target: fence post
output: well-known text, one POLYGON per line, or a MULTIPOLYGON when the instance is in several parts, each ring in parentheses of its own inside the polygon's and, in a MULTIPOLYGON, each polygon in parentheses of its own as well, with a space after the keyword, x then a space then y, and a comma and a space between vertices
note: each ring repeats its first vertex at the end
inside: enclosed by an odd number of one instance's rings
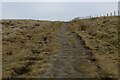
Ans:
POLYGON ((118 10, 118 17, 120 13, 118 10))
POLYGON ((91 19, 91 14, 90 17, 91 19))
POLYGON ((114 16, 116 16, 116 12, 114 10, 114 16))
POLYGON ((111 15, 112 17, 112 13, 110 13, 111 15))
POLYGON ((107 14, 107 18, 109 16, 108 12, 107 14))

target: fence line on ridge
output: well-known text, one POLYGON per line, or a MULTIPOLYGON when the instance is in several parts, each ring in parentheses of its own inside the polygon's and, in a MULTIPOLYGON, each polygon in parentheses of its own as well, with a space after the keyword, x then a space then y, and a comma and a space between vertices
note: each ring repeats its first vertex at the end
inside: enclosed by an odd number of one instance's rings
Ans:
POLYGON ((89 19, 101 17, 106 17, 119 16, 120 15, 120 11, 114 11, 109 13, 108 13, 105 15, 99 15, 93 16, 90 14, 89 16, 83 17, 77 17, 73 19, 89 19))

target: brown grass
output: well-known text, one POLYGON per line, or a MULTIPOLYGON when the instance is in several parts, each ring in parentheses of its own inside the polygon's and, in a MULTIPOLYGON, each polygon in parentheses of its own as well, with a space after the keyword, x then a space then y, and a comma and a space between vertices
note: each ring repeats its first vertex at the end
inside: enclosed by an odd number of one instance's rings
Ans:
POLYGON ((43 21, 25 20, 3 20, 1 24, 3 25, 3 46, 2 50, 3 48, 2 54, 3 52, 3 77, 29 77, 34 76, 32 77, 40 76, 38 75, 43 73, 47 70, 45 68, 47 63, 48 57, 48 56, 52 55, 56 53, 58 48, 56 46, 56 39, 55 28, 58 26, 59 22, 53 22, 43 21))
MULTIPOLYGON (((2 49, 2 53, 3 59, 2 57, 3 62, 3 66, 2 70, 4 79, 6 77, 38 77, 46 72, 47 63, 49 59, 49 56, 58 53, 59 49, 59 46, 57 42, 57 36, 56 34, 58 29, 57 28, 61 26, 63 22, 56 21, 56 22, 49 21, 29 20, 2 20, 1 24, 3 25, 2 28, 3 33, 2 34, 2 45, 3 45, 2 49)), ((92 51, 92 52, 101 68, 102 68, 103 73, 104 73, 108 76, 113 77, 117 77, 118 75, 118 44, 118 26, 118 21, 117 17, 102 17, 98 18, 91 19, 77 20, 73 20, 69 22, 68 21, 69 27, 72 33, 73 32, 82 37, 82 38, 85 42, 86 46, 88 46, 92 51)), ((91 72, 93 70, 91 65, 91 70, 86 70, 87 73, 91 72)), ((71 39, 70 41, 69 39, 69 44, 72 45, 74 44, 71 39)), ((70 33, 65 32, 68 36, 70 33)), ((82 69, 84 70, 84 66, 82 69)), ((98 74, 93 73, 96 75, 98 74)))
POLYGON ((85 41, 86 45, 91 48, 93 53, 94 53, 94 55, 98 61, 98 62, 102 68, 104 72, 110 76, 113 76, 118 77, 118 17, 99 17, 101 18, 90 19, 78 20, 74 20, 70 22, 70 27, 71 31, 75 32, 76 33, 82 37, 85 41))

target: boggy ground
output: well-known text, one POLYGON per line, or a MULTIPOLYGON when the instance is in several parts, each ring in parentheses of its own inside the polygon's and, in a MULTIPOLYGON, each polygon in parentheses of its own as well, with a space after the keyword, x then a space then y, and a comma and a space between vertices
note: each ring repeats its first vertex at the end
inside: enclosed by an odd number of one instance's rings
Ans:
POLYGON ((50 21, 28 20, 4 20, 1 22, 3 31, 2 32, 3 37, 2 42, 3 40, 3 46, 2 50, 3 58, 2 57, 3 66, 2 70, 3 74, 3 78, 11 77, 20 78, 117 78, 118 76, 118 65, 117 44, 118 40, 117 31, 117 21, 118 23, 117 17, 100 17, 102 18, 97 18, 81 20, 73 20, 69 22, 62 22, 56 21, 54 22, 50 21))

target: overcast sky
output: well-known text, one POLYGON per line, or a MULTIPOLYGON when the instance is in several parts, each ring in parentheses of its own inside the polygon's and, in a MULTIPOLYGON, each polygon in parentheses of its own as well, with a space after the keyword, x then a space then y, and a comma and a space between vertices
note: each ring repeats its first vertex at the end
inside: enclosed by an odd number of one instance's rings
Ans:
POLYGON ((70 20, 74 18, 80 16, 78 17, 83 17, 91 15, 95 16, 100 15, 106 15, 108 13, 115 11, 117 11, 118 7, 118 3, 116 2, 3 2, 2 7, 2 18, 5 19, 32 19, 49 20, 63 20, 65 21, 70 20))
POLYGON ((0 0, 3 2, 118 2, 120 0, 0 0))

